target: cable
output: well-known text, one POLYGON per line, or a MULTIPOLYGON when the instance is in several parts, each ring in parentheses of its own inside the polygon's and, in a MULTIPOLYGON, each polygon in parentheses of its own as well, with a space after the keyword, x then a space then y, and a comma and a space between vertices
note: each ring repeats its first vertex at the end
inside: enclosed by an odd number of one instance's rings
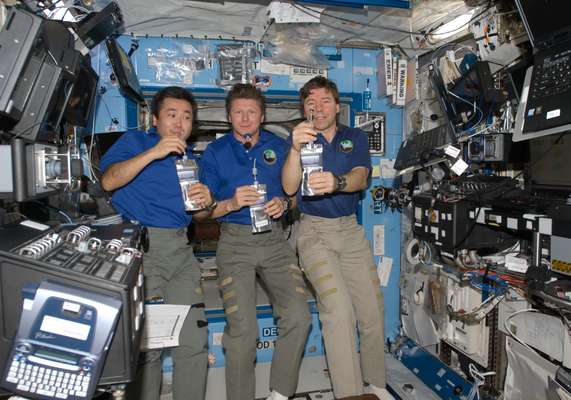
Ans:
MULTIPOLYGON (((320 24, 329 28, 337 30, 346 33, 350 34, 354 34, 356 32, 349 30, 329 24, 326 23, 322 21, 321 20, 320 24)), ((301 6, 297 4, 293 3, 291 4, 297 9, 306 14, 315 18, 317 16, 308 12, 302 8, 306 8, 314 12, 316 12, 315 11, 304 6, 301 6)), ((353 22, 356 23, 358 22, 353 22)))
MULTIPOLYGON (((472 103, 465 99, 459 96, 452 92, 447 90, 447 93, 470 105, 471 106, 472 106, 477 110, 479 111, 480 115, 480 119, 474 124, 472 125, 474 126, 478 125, 481 121, 483 117, 484 114, 480 107, 476 106, 475 102, 473 103, 472 103)), ((472 116, 469 120, 464 123, 467 123, 474 117, 472 116)))
MULTIPOLYGON (((437 34, 446 34, 455 32, 459 32, 471 23, 479 19, 484 19, 478 17, 482 17, 481 16, 492 8, 492 3, 490 0, 488 7, 481 12, 472 17, 471 19, 461 26, 451 31, 445 32, 440 32, 437 34)), ((418 34, 423 35, 423 36, 429 44, 434 44, 429 39, 429 35, 435 30, 439 27, 432 27, 427 33, 423 28, 418 34)), ((400 43, 408 38, 410 34, 408 31, 406 36, 396 41, 396 43, 400 43)), ((434 48, 429 48, 426 50, 437 51, 441 46, 434 48)), ((458 43, 447 43, 443 46, 451 45, 455 45, 458 43)), ((419 48, 415 48, 413 43, 411 50, 419 50, 419 48)))
MULTIPOLYGON (((481 16, 492 8, 491 4, 489 6, 479 13, 474 16, 468 21, 459 27, 449 31, 439 32, 438 31, 438 35, 442 35, 447 34, 458 32, 471 23, 475 21, 481 16)), ((425 35, 428 36, 438 29, 438 27, 434 27, 425 35)))
POLYGON ((409 264, 414 265, 418 265, 420 262, 420 243, 418 239, 414 238, 413 238, 407 243, 405 254, 406 254, 406 258, 409 264), (413 250, 415 250, 415 254, 413 254, 413 250))
POLYGON ((95 182, 99 183, 99 180, 93 168, 94 168, 92 160, 92 152, 94 145, 95 140, 95 136, 93 133, 91 136, 87 162, 88 163, 89 171, 91 176, 95 181, 95 182))
POLYGON ((480 271, 476 272, 472 272, 472 271, 464 273, 464 276, 470 278, 470 285, 475 288, 489 293, 491 292, 495 293, 493 297, 504 295, 507 289, 507 285, 505 281, 496 275, 489 275, 489 270, 490 266, 488 265, 482 274, 480 271), (485 283, 486 279, 487 280, 494 283, 492 284, 485 283), (481 281, 478 281, 477 278, 481 278, 481 281))
POLYGON ((535 313, 539 312, 538 310, 534 309, 525 309, 514 312, 505 318, 504 322, 504 327, 506 332, 514 339, 526 348, 536 354, 537 354, 536 350, 535 350, 520 339, 516 336, 516 334, 511 331, 508 326, 508 322, 514 317, 517 315, 522 314, 528 312, 535 312, 535 313))
POLYGON ((12 139, 16 139, 28 132, 36 127, 45 123, 45 121, 41 121, 36 123, 35 123, 28 127, 23 130, 19 131, 11 131, 13 135, 12 139))
POLYGON ((495 371, 484 372, 484 373, 480 372, 473 363, 469 363, 469 372, 474 382, 469 394, 468 395, 467 400, 479 400, 481 399, 479 391, 479 388, 485 384, 486 377, 496 375, 495 371))
POLYGON ((73 219, 66 213, 62 210, 49 204, 44 203, 36 200, 32 201, 32 203, 43 207, 49 209, 56 211, 56 212, 64 217, 68 223, 73 223, 73 219))
MULTIPOLYGON (((525 172, 530 170, 550 152, 556 144, 558 144, 566 133, 567 132, 562 132, 558 137, 534 162, 527 166, 527 168, 523 170, 514 176, 512 180, 517 180, 522 174, 528 176, 530 172, 525 172)), ((499 194, 498 196, 492 200, 497 200, 506 194, 507 194, 516 189, 518 187, 513 187, 508 190, 499 194)))
POLYGON ((264 39, 266 36, 268 32, 273 25, 275 20, 273 19, 271 19, 265 28, 264 31, 260 37, 260 40, 256 43, 263 43, 264 39))
MULTIPOLYGON (((392 31, 402 33, 409 35, 410 33, 419 34, 425 34, 422 32, 410 32, 407 30, 396 28, 384 26, 380 26, 372 25, 371 23, 382 15, 380 15, 374 18, 373 21, 366 23, 355 20, 350 19, 336 16, 329 13, 324 10, 323 12, 319 12, 296 1, 293 1, 292 4, 295 8, 315 18, 323 15, 335 20, 337 20, 355 25, 359 25, 363 27, 375 28, 380 29, 392 31), (311 12, 315 14, 311 14, 311 12)), ((339 28, 332 26, 328 26, 334 29, 338 29, 339 28)), ((323 24, 323 22, 320 23, 323 24)))
MULTIPOLYGON (((457 248, 463 244, 468 238, 471 234, 475 228, 478 219, 482 209, 482 201, 480 193, 480 190, 476 190, 473 192, 477 195, 478 199, 476 203, 478 209, 474 217, 468 230, 461 240, 454 244, 452 248, 457 248)), ((544 153, 539 156, 527 169, 529 170, 551 151, 554 145, 558 143, 562 138, 565 133, 559 134, 559 136, 544 153)), ((505 195, 519 188, 515 185, 507 190, 495 196, 491 199, 489 201, 499 200, 505 195)), ((502 189, 502 186, 498 186, 494 188, 487 189, 487 194, 502 189)), ((516 180, 523 174, 528 174, 523 170, 511 179, 516 180)), ((473 201, 469 199, 464 199, 467 201, 473 201)), ((476 174, 475 177, 479 177, 476 174)))
POLYGON ((79 19, 72 15, 76 22, 78 22, 85 18, 88 15, 92 13, 92 11, 80 6, 74 5, 70 5, 68 6, 62 6, 54 7, 51 11, 49 15, 46 17, 49 19, 53 19, 54 14, 60 9, 64 9, 66 10, 62 16, 59 20, 60 21, 64 21, 66 15, 69 11, 71 9, 77 9, 85 13, 85 14, 80 17, 79 19))

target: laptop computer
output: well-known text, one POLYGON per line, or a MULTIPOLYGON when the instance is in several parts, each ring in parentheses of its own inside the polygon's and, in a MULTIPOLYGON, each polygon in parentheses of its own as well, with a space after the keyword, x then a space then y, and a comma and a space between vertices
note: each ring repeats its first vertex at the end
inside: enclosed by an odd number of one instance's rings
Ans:
POLYGON ((571 20, 568 15, 568 2, 559 0, 516 0, 516 4, 519 11, 534 50, 534 64, 523 121, 522 135, 533 134, 538 132, 563 126, 571 123, 571 20))

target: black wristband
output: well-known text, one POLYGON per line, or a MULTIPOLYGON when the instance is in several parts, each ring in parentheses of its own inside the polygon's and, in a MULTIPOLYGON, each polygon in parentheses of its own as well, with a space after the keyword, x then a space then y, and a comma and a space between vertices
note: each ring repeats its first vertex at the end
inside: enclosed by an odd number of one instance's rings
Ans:
POLYGON ((213 199, 211 204, 205 207, 204 210, 208 211, 208 212, 212 213, 217 206, 218 205, 217 201, 213 199))
POLYGON ((287 196, 282 199, 282 200, 284 208, 284 212, 285 212, 290 210, 292 205, 292 201, 290 197, 288 196, 287 196))
POLYGON ((335 192, 341 191, 344 190, 347 185, 347 181, 345 176, 343 175, 337 176, 339 175, 334 175, 335 180, 336 184, 335 192))

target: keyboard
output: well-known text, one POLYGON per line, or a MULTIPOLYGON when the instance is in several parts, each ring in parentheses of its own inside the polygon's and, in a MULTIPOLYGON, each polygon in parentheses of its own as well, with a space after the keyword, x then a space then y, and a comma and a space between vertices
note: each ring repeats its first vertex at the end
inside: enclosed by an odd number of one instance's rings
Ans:
POLYGON ((539 99, 565 92, 571 89, 571 49, 569 49, 545 58, 542 63, 538 63, 535 67, 535 78, 532 86, 531 99, 539 99))
POLYGON ((414 135, 402 143, 396 158, 394 168, 399 171, 411 167, 421 167, 432 162, 443 158, 444 154, 443 147, 448 144, 455 143, 456 139, 451 129, 448 125, 443 125, 436 128, 414 135))
POLYGON ((40 366, 28 361, 32 356, 27 359, 23 357, 12 361, 6 380, 17 385, 17 389, 20 391, 58 399, 70 399, 87 398, 89 385, 91 378, 91 374, 82 370, 77 372, 40 366))

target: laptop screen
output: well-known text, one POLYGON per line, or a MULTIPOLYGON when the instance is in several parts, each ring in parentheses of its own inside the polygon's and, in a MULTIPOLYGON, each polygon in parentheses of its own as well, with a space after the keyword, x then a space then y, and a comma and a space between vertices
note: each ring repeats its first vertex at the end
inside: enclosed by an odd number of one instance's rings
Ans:
POLYGON ((571 19, 568 12, 569 2, 564 0, 516 0, 518 9, 533 47, 542 47, 542 44, 553 39, 554 36, 571 28, 571 19))

